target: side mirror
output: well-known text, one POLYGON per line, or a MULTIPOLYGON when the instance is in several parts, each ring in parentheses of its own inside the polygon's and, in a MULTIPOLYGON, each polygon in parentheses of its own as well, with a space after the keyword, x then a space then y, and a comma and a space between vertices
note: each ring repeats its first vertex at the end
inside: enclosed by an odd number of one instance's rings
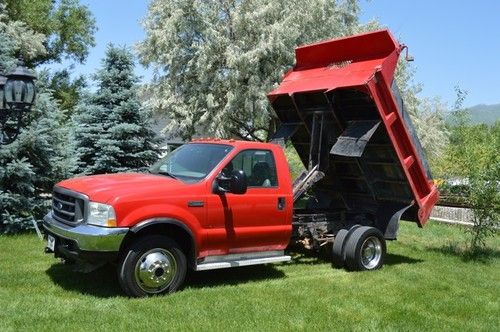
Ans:
POLYGON ((214 182, 213 187, 213 192, 219 194, 228 192, 235 194, 242 194, 246 193, 247 189, 247 179, 245 173, 241 170, 233 170, 229 176, 223 174, 219 174, 214 182))
POLYGON ((247 190, 247 179, 245 174, 243 170, 234 170, 231 174, 231 181, 230 192, 234 194, 245 194, 247 190))

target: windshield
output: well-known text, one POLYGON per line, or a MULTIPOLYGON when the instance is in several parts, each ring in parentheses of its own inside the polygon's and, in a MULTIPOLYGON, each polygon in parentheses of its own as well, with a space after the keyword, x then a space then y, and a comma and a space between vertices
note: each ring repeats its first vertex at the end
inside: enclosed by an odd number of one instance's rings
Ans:
POLYGON ((199 181, 207 176, 215 167, 231 150, 232 146, 219 144, 195 143, 192 143, 183 145, 167 155, 167 156, 161 159, 150 168, 150 172, 154 174, 159 174, 169 176, 186 182, 193 183, 199 181))

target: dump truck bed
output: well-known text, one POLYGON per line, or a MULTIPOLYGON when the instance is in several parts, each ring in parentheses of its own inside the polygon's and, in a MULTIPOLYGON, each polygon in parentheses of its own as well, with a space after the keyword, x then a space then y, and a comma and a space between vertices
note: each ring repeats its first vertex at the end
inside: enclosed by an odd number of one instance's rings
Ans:
POLYGON ((404 213, 403 219, 414 221, 420 226, 426 223, 432 208, 438 198, 438 191, 432 180, 425 156, 394 80, 394 75, 400 53, 404 49, 386 29, 364 34, 304 46, 296 49, 296 65, 284 77, 279 87, 267 95, 282 125, 274 137, 278 139, 290 139, 307 169, 315 168, 321 171, 322 177, 312 188, 321 198, 320 208, 325 211, 359 211, 372 214, 379 220, 391 218, 398 213, 404 213))

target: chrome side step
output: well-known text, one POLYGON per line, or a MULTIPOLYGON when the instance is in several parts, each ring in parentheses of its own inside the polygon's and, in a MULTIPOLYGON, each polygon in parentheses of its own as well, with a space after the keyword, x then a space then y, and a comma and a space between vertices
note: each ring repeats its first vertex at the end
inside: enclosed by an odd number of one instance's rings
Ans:
POLYGON ((201 271, 219 269, 235 267, 255 265, 290 261, 291 257, 283 254, 283 251, 272 251, 268 252, 259 252, 244 254, 235 254, 219 256, 212 256, 206 257, 204 261, 196 265, 196 271, 201 271))

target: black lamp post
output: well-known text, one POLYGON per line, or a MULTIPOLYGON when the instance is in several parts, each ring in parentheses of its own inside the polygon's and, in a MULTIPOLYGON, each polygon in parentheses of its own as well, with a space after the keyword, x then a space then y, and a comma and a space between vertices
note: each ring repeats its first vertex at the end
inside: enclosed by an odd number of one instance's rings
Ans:
POLYGON ((35 88, 34 81, 36 77, 33 72, 24 66, 24 62, 20 59, 17 64, 16 68, 4 75, 0 74, 0 145, 10 144, 16 139, 23 124, 23 118, 29 112, 34 101, 36 93, 35 88))

